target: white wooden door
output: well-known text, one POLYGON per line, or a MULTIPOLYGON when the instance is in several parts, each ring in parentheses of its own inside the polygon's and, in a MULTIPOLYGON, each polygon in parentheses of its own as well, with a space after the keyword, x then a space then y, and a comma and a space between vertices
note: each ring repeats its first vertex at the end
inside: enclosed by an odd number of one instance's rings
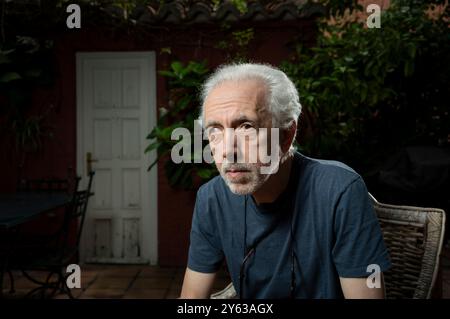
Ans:
POLYGON ((82 175, 86 182, 87 166, 86 158, 88 151, 96 161, 91 164, 96 173, 93 185, 94 196, 90 200, 83 232, 81 250, 81 259, 85 262, 110 263, 157 263, 157 180, 156 169, 147 172, 147 167, 157 154, 143 154, 148 142, 146 136, 156 124, 156 103, 155 54, 151 52, 123 52, 105 53, 77 53, 77 160, 78 174, 82 175))

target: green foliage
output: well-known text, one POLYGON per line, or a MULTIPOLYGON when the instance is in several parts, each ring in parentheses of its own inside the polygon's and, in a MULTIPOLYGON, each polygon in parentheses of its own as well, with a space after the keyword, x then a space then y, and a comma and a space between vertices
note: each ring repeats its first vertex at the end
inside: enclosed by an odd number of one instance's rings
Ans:
MULTIPOLYGON (((160 71, 159 74, 167 78, 169 87, 169 99, 167 108, 160 108, 160 117, 157 124, 147 137, 150 141, 145 153, 155 150, 157 151, 157 159, 149 166, 148 171, 162 159, 166 159, 170 155, 172 148, 180 141, 171 139, 172 131, 177 128, 187 128, 191 133, 191 145, 190 163, 182 163, 176 164, 169 158, 164 164, 165 173, 171 186, 185 189, 189 189, 195 187, 196 181, 205 182, 218 173, 214 166, 206 163, 194 163, 194 156, 201 156, 201 154, 194 154, 194 121, 198 118, 200 102, 197 91, 206 78, 209 72, 205 62, 198 63, 191 61, 186 65, 178 61, 172 62, 169 70, 160 71)), ((207 145, 203 140, 203 147, 207 145)))
POLYGON ((244 47, 248 46, 251 41, 254 37, 254 32, 253 28, 249 28, 242 30, 233 32, 232 35, 238 46, 243 47, 244 47))
POLYGON ((381 15, 381 29, 367 29, 363 23, 351 22, 342 26, 321 23, 316 46, 309 48, 299 47, 294 60, 283 63, 282 67, 294 81, 299 91, 304 112, 300 125, 303 129, 301 145, 303 151, 315 156, 337 158, 355 166, 371 167, 397 147, 412 144, 441 144, 446 141, 450 125, 448 107, 450 81, 448 9, 438 20, 431 19, 424 13, 428 6, 420 1, 393 1, 392 6, 381 15))
POLYGON ((247 6, 247 1, 245 0, 231 0, 230 2, 236 7, 241 14, 242 14, 246 13, 248 9, 247 6))
MULTIPOLYGON (((247 11, 248 10, 247 5, 247 0, 230 0, 229 2, 234 5, 241 14, 245 14, 247 11)), ((221 4, 229 0, 214 0, 210 1, 212 2, 216 10, 221 4)))
POLYGON ((11 127, 13 131, 15 136, 15 140, 17 149, 23 152, 34 152, 40 149, 42 145, 42 139, 46 137, 53 137, 52 133, 49 127, 45 125, 45 115, 41 115, 39 116, 26 116, 28 117, 18 116, 11 120, 11 127))
POLYGON ((11 134, 15 140, 18 152, 31 152, 36 151, 40 148, 43 137, 51 136, 51 129, 45 125, 45 118, 47 113, 37 116, 32 116, 27 114, 32 102, 32 95, 34 90, 38 87, 50 86, 53 82, 53 75, 52 50, 53 46, 52 42, 24 36, 17 36, 14 40, 4 43, 0 46, 0 96, 3 102, 0 109, 0 114, 6 117, 6 125, 3 129, 3 134, 11 134))
POLYGON ((222 31, 223 31, 227 34, 225 38, 216 44, 216 48, 223 50, 225 52, 227 61, 231 61, 242 62, 248 59, 249 47, 251 43, 255 38, 254 29, 252 28, 239 29, 232 31, 230 25, 225 24, 221 26, 222 31))

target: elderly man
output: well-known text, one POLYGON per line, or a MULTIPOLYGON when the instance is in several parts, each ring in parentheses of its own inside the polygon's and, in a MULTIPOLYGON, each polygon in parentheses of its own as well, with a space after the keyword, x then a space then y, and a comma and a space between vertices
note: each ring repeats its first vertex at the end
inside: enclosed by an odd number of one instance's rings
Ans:
POLYGON ((283 72, 270 66, 257 64, 222 65, 203 85, 202 123, 209 140, 214 160, 220 174, 201 187, 198 192, 192 224, 188 262, 180 298, 209 298, 216 274, 224 259, 239 297, 247 298, 384 298, 382 272, 390 267, 389 256, 384 244, 381 231, 362 178, 354 171, 343 163, 308 158, 295 151, 292 146, 296 133, 301 107, 296 87, 283 72), (259 147, 276 156, 263 163, 259 147), (270 165, 269 174, 262 171, 270 165), (252 131, 257 134, 245 134, 252 131), (273 146, 274 138, 278 142, 273 146))

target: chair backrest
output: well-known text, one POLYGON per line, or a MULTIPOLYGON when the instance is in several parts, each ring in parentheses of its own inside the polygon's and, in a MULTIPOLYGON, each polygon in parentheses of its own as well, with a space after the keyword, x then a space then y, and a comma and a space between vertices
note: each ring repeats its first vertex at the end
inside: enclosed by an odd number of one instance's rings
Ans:
POLYGON ((72 218, 78 219, 77 235, 76 242, 76 246, 78 247, 80 242, 81 236, 82 231, 86 214, 89 198, 95 194, 91 192, 93 178, 95 174, 95 171, 91 171, 89 174, 89 179, 87 188, 83 191, 78 192, 75 194, 73 211, 72 212, 72 218))
POLYGON ((373 196, 369 194, 371 198, 382 229, 385 243, 390 254, 392 265, 391 269, 384 273, 387 298, 418 298, 423 299, 431 297, 432 289, 436 280, 443 241, 445 228, 445 213, 442 209, 391 205, 380 203, 373 196))
POLYGON ((90 172, 88 184, 86 189, 82 190, 77 190, 73 193, 73 197, 70 204, 67 208, 63 224, 63 228, 62 255, 64 256, 67 250, 74 253, 78 250, 88 204, 89 199, 93 194, 91 191, 93 179, 95 172, 90 172), (69 245, 69 234, 71 226, 75 222, 77 223, 76 236, 74 243, 71 245, 69 245), (74 246, 75 250, 74 248, 69 246, 74 246))

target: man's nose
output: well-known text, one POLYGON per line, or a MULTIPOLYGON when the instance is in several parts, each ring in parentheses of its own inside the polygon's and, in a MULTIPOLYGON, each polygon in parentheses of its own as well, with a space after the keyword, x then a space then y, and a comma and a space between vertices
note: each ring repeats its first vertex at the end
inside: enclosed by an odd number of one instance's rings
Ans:
POLYGON ((226 157, 227 161, 234 161, 236 153, 237 153, 237 142, 236 135, 234 129, 230 128, 226 128, 225 131, 223 138, 222 149, 222 158, 225 159, 226 157))

